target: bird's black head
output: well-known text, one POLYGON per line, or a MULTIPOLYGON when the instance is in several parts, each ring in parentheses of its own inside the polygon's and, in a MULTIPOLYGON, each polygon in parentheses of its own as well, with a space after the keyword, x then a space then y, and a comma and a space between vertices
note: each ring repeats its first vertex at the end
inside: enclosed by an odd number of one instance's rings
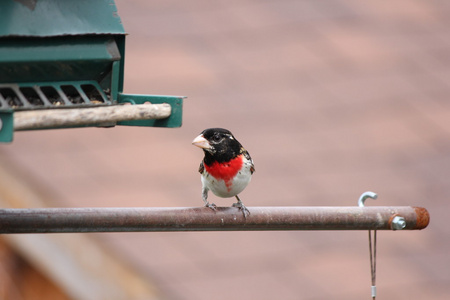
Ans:
POLYGON ((197 137, 193 140, 193 145, 197 146, 203 149, 205 154, 205 160, 204 160, 207 165, 215 161, 220 162, 226 162, 240 154, 242 146, 235 138, 232 133, 228 130, 221 128, 210 128, 205 130, 197 137))

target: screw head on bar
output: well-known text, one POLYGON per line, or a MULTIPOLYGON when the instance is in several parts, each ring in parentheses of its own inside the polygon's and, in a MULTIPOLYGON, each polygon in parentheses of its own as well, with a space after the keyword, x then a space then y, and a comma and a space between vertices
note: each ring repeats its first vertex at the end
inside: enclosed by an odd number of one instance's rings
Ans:
POLYGON ((404 218, 404 217, 399 216, 395 216, 392 220, 391 225, 392 230, 401 230, 405 228, 406 226, 406 222, 404 218))

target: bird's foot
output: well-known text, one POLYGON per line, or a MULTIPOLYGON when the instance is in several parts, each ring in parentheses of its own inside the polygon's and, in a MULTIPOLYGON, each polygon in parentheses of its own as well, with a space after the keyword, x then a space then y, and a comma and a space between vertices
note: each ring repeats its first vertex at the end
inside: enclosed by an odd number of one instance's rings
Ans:
POLYGON ((205 205, 205 207, 207 207, 213 210, 214 211, 218 210, 217 209, 217 207, 214 203, 210 203, 208 201, 205 205))
POLYGON ((248 218, 246 217, 250 215, 250 212, 246 207, 241 201, 237 201, 239 202, 233 204, 232 207, 235 207, 242 211, 244 218, 248 218))

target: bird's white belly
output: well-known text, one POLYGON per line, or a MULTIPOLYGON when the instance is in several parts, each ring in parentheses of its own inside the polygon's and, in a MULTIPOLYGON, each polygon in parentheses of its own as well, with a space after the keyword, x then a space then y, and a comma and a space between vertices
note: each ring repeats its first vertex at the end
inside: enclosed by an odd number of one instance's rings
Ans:
POLYGON ((242 192, 251 180, 251 176, 250 167, 245 166, 242 170, 238 172, 231 182, 226 183, 224 180, 218 180, 205 172, 201 177, 202 183, 205 186, 215 194, 216 196, 226 198, 235 196, 242 192))

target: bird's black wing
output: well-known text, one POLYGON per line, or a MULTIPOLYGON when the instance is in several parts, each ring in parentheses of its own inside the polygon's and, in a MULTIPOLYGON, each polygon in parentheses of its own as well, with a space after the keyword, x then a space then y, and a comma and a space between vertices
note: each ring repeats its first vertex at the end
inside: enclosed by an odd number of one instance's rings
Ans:
POLYGON ((242 153, 245 157, 245 158, 251 162, 251 166, 250 171, 252 175, 255 171, 255 167, 252 159, 248 151, 243 148, 242 149, 241 151, 242 153))
POLYGON ((200 165, 198 170, 201 175, 204 171, 204 167, 203 160, 200 164, 200 165))

